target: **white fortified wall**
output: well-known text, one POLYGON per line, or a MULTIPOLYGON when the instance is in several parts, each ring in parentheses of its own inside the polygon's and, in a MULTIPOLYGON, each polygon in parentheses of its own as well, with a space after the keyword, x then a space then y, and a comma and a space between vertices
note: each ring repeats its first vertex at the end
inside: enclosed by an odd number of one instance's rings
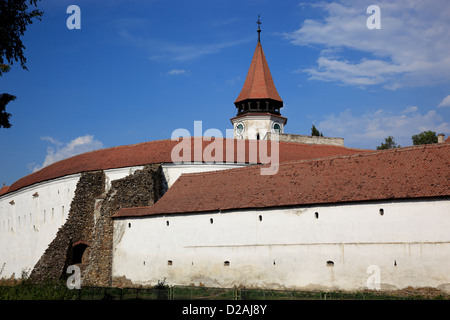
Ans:
MULTIPOLYGON (((29 273, 38 261, 56 235, 59 229, 67 220, 71 204, 80 175, 75 174, 35 184, 4 195, 0 197, 0 278, 21 277, 23 272, 29 273)), ((163 164, 163 172, 169 188, 182 173, 187 173, 226 169, 235 167, 240 165, 226 164, 183 164, 179 165, 169 164, 163 164)), ((110 189, 112 181, 122 178, 133 173, 144 166, 135 166, 115 169, 105 170, 106 179, 105 184, 106 192, 110 189)))
POLYGON ((4 195, 0 198, 0 272, 0 278, 8 278, 13 275, 17 278, 21 277, 23 272, 29 273, 46 249, 48 245, 54 238, 60 226, 64 224, 67 219, 71 203, 80 175, 76 174, 53 180, 32 185, 11 193, 4 195))
POLYGON ((399 289, 410 286, 417 287, 434 287, 450 292, 450 232, 450 200, 425 200, 351 204, 282 209, 248 210, 220 213, 157 216, 114 219, 114 238, 113 277, 124 277, 136 284, 153 285, 164 279, 171 285, 199 285, 219 287, 243 286, 264 288, 356 290, 367 289, 369 280, 371 289, 399 289))

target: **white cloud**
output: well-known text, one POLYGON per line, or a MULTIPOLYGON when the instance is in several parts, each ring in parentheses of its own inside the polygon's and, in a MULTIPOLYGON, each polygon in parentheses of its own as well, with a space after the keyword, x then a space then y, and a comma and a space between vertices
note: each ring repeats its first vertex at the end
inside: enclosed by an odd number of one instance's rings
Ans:
POLYGON ((325 81, 336 81, 346 85, 364 86, 373 85, 382 85, 387 88, 394 89, 404 86, 422 86, 450 80, 450 32, 450 3, 446 0, 422 1, 376 1, 381 10, 381 29, 369 30, 365 24, 370 15, 365 12, 370 3, 363 0, 313 4, 313 7, 321 9, 325 14, 323 21, 306 19, 300 29, 284 35, 295 45, 320 47, 321 51, 317 61, 317 66, 300 70, 310 75, 310 79, 325 81), (357 58, 351 59, 343 55, 353 51, 358 53, 357 58), (335 54, 340 53, 343 57, 335 54))
POLYGON ((119 32, 120 38, 126 42, 126 44, 132 45, 139 48, 144 48, 148 52, 150 60, 163 60, 186 61, 195 59, 206 55, 219 53, 220 51, 249 41, 249 39, 243 39, 230 41, 226 41, 210 44, 182 44, 171 41, 139 36, 129 31, 125 28, 122 28, 119 32))
POLYGON ((380 60, 373 60, 363 59, 359 62, 353 63, 347 60, 339 60, 327 57, 323 55, 316 60, 318 64, 317 68, 309 68, 302 70, 310 75, 310 79, 314 80, 331 81, 339 81, 347 85, 364 86, 384 83, 388 80, 390 76, 394 76, 404 72, 400 66, 393 65, 387 62, 380 60))
POLYGON ((449 95, 445 97, 438 106, 439 107, 450 107, 450 95, 449 95))
POLYGON ((241 81, 241 77, 239 76, 237 76, 231 79, 226 80, 225 83, 228 85, 232 85, 232 86, 240 82, 241 81))
POLYGON ((412 135, 429 130, 435 131, 437 133, 450 133, 450 123, 445 121, 435 110, 431 110, 424 114, 420 112, 418 107, 414 106, 410 106, 399 112, 392 112, 381 109, 360 115, 354 115, 350 110, 346 110, 335 116, 334 114, 326 116, 324 120, 318 122, 317 128, 329 137, 341 137, 345 139, 345 145, 353 147, 373 149, 382 142, 389 136, 393 136, 398 144, 402 146, 407 146, 412 145, 412 135))
POLYGON ((185 74, 189 71, 182 69, 173 69, 168 72, 167 73, 167 74, 172 76, 176 75, 180 75, 185 74))
POLYGON ((50 142, 53 146, 47 148, 47 154, 44 161, 42 165, 37 165, 34 163, 29 164, 28 167, 34 172, 35 172, 51 164, 64 159, 83 153, 99 149, 101 149, 103 146, 102 142, 95 140, 92 135, 84 135, 76 138, 67 143, 62 143, 55 139, 51 137, 41 137, 41 140, 50 142))
POLYGON ((41 140, 50 142, 50 143, 55 145, 57 146, 61 146, 62 144, 62 143, 55 139, 49 136, 43 136, 45 137, 41 137, 41 140))
POLYGON ((149 57, 153 60, 157 60, 164 59, 168 58, 173 60, 180 61, 192 60, 206 55, 219 53, 223 49, 235 46, 242 43, 244 41, 227 41, 219 43, 211 44, 177 44, 168 42, 162 43, 162 45, 158 47, 158 51, 149 57))

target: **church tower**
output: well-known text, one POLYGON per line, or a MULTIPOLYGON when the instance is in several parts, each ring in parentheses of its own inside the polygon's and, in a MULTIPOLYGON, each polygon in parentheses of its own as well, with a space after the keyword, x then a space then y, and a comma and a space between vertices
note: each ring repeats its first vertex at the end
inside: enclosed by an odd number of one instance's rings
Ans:
POLYGON ((234 138, 239 139, 252 139, 261 140, 265 139, 267 133, 283 133, 287 118, 281 116, 280 110, 283 106, 283 102, 279 95, 275 86, 261 45, 260 36, 261 31, 260 26, 261 23, 258 15, 258 41, 243 88, 234 103, 237 110, 237 115, 229 120, 233 123, 234 131, 234 138))

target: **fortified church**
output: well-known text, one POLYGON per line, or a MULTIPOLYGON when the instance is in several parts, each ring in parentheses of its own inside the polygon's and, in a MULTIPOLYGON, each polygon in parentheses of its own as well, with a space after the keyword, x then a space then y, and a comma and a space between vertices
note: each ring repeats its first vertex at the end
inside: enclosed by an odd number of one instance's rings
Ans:
POLYGON ((398 289, 408 287, 431 287, 450 292, 450 142, 378 151, 347 148, 341 138, 314 137, 284 133, 288 118, 282 116, 283 101, 277 91, 261 43, 258 25, 258 41, 243 88, 235 100, 236 116, 231 119, 235 138, 219 139, 190 138, 154 141, 99 150, 78 155, 47 166, 0 190, 0 278, 19 278, 26 273, 33 280, 66 278, 68 267, 74 265, 80 267, 83 285, 112 286, 152 286, 164 279, 168 284, 220 287, 244 286, 248 288, 327 290, 398 289), (172 160, 175 154, 181 161, 172 160))

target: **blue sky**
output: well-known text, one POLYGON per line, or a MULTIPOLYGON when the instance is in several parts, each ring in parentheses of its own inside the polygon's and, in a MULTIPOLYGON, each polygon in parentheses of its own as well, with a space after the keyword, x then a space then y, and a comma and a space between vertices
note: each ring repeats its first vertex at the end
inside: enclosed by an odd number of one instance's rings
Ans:
POLYGON ((450 1, 326 1, 322 2, 257 0, 158 1, 90 0, 45 0, 38 5, 44 12, 43 19, 30 25, 23 38, 28 71, 22 70, 18 63, 12 64, 12 70, 0 78, 1 91, 18 96, 6 108, 12 115, 12 129, 0 129, 0 182, 9 185, 18 179, 53 162, 79 153, 97 149, 170 138, 175 129, 184 128, 193 133, 194 121, 202 120, 204 129, 215 128, 224 132, 231 127, 230 119, 237 114, 233 103, 242 88, 257 41, 256 25, 257 15, 261 14, 261 40, 277 89, 285 104, 281 114, 289 119, 284 132, 296 134, 310 134, 312 123, 326 136, 345 138, 345 146, 373 149, 391 134, 401 146, 412 145, 411 135, 427 130, 450 135, 450 1), (369 30, 366 25, 368 17, 367 6, 377 4, 381 11, 381 29, 369 30), (69 15, 66 10, 70 4, 81 8, 81 29, 68 30, 66 24, 69 15))

